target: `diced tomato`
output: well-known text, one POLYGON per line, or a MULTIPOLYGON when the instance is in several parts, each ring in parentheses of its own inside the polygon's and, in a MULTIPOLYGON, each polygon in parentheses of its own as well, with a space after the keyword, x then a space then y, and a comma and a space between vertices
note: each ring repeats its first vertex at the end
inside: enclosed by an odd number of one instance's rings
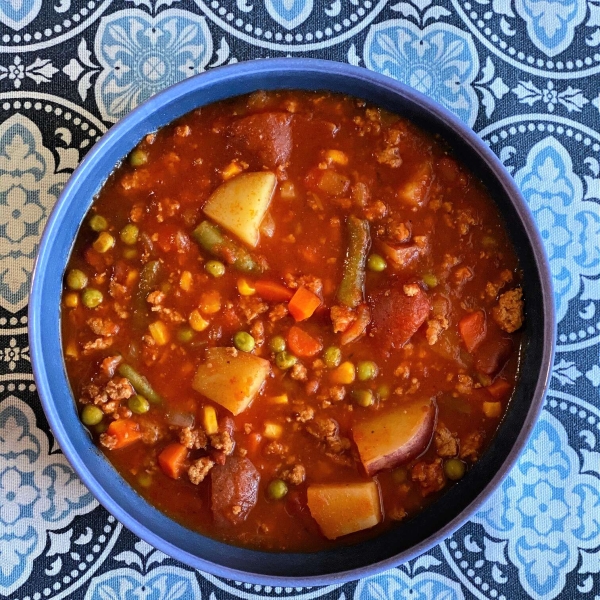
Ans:
POLYGON ((484 310, 478 310, 465 316, 459 321, 458 326, 459 332, 469 353, 473 353, 483 341, 487 333, 486 316, 484 310))

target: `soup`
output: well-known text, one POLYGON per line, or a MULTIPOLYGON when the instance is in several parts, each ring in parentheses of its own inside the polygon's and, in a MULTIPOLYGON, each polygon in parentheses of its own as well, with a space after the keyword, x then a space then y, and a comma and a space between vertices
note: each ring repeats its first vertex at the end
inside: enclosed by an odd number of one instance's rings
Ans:
POLYGON ((494 202, 477 179, 442 140, 404 119, 354 98, 322 92, 260 92, 202 107, 144 139, 104 185, 80 230, 65 275, 62 314, 62 340, 67 371, 82 420, 115 468, 149 502, 193 530, 232 544, 277 551, 312 551, 355 542, 409 518, 465 477, 489 444, 505 411, 517 379, 524 311, 518 261, 494 202))

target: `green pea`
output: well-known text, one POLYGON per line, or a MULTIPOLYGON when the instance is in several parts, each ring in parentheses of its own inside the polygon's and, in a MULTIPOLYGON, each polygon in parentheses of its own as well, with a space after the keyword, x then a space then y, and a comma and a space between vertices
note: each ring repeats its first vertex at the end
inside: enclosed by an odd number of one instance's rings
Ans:
POLYGON ((67 285, 70 289, 75 290, 81 290, 86 287, 88 282, 88 278, 86 274, 82 271, 78 269, 72 269, 67 276, 67 285))
POLYGON ((466 466, 464 462, 456 458, 452 458, 445 461, 444 466, 444 470, 447 477, 451 480, 456 481, 461 479, 464 475, 466 470, 466 466))
POLYGON ((297 357, 287 351, 284 351, 276 353, 275 358, 275 363, 277 367, 283 370, 286 370, 292 367, 298 361, 297 357))
POLYGON ((222 277, 225 273, 226 269, 225 265, 221 262, 216 260, 211 260, 206 262, 205 267, 206 272, 212 276, 216 278, 222 277))
POLYGON ((135 245, 138 239, 139 233, 139 228, 135 225, 130 223, 124 226, 120 233, 120 237, 122 241, 126 244, 131 246, 135 245))
POLYGON ((407 471, 405 467, 398 467, 392 471, 391 475, 393 483, 400 484, 406 482, 408 475, 407 471))
POLYGON ((181 327, 177 332, 177 340, 183 343, 188 343, 193 339, 194 335, 194 330, 189 327, 181 327))
POLYGON ((87 308, 95 308, 101 304, 103 300, 103 294, 98 290, 91 288, 86 288, 82 293, 81 297, 83 305, 87 308))
POLYGON ((281 336, 274 336, 270 341, 270 349, 274 352, 283 352, 286 347, 286 343, 285 339, 281 336))
POLYGON ((138 476, 137 480, 139 485, 144 488, 149 488, 152 483, 152 477, 149 473, 143 472, 138 475, 138 476))
POLYGON ((279 479, 273 479, 269 484, 267 491, 270 498, 276 500, 282 499, 288 493, 288 488, 286 484, 283 480, 279 479))
POLYGON ((389 385, 385 384, 381 384, 377 389, 377 392, 381 400, 385 400, 389 397, 391 393, 391 389, 389 385))
POLYGON ((234 346, 239 350, 245 352, 250 352, 254 349, 255 345, 255 339, 249 333, 242 331, 235 333, 233 338, 234 346))
POLYGON ((374 379, 378 374, 378 367, 376 363, 372 361, 359 361, 357 364, 357 378, 361 381, 368 381, 374 379))
POLYGON ((438 284, 438 280, 435 274, 429 273, 423 275, 423 281, 429 288, 433 288, 437 286, 438 284))
POLYGON ((147 413, 150 409, 150 405, 147 399, 140 395, 135 395, 130 397, 128 401, 128 407, 133 413, 138 414, 143 414, 147 413))
POLYGON ((89 426, 93 426, 97 425, 102 421, 104 414, 102 410, 98 407, 91 404, 87 404, 83 409, 81 413, 81 419, 84 425, 89 426))
POLYGON ((105 231, 108 227, 108 223, 107 219, 100 215, 96 214, 90 218, 89 224, 92 230, 96 232, 101 232, 105 231))
POLYGON ((381 256, 377 254, 371 254, 367 260, 367 265, 368 269, 374 272, 380 272, 384 271, 387 267, 387 263, 385 259, 381 256))
POLYGON ((108 428, 109 425, 104 420, 97 424, 94 428, 94 429, 97 434, 101 434, 106 432, 108 428))
POLYGON ((360 389, 358 390, 353 390, 352 395, 354 402, 358 405, 362 407, 369 407, 373 405, 375 400, 372 390, 366 389, 360 389))
POLYGON ((323 355, 323 359, 327 367, 331 369, 336 367, 341 364, 342 357, 342 353, 339 347, 331 346, 325 350, 323 355))
POLYGON ((144 165, 147 163, 149 158, 147 153, 143 150, 139 149, 134 149, 131 153, 129 157, 129 161, 132 166, 136 167, 144 165))

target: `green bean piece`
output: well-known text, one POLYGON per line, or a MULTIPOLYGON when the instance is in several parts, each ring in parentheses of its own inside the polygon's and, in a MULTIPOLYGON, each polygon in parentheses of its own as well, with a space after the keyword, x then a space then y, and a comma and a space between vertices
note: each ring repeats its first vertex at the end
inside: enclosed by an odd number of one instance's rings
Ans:
POLYGON ((368 381, 373 379, 377 376, 379 371, 378 367, 376 363, 372 361, 359 361, 357 364, 357 378, 361 381, 368 381))
POLYGON ((147 152, 136 147, 131 153, 129 159, 130 164, 135 167, 141 166, 147 163, 149 158, 147 152))
POLYGON ((282 370, 286 370, 292 367, 298 361, 297 357, 287 351, 284 351, 276 353, 275 358, 275 363, 278 368, 282 370))
POLYGON ((435 274, 429 273, 423 275, 423 282, 430 288, 435 288, 438 284, 438 280, 435 274))
POLYGON ((85 426, 94 426, 99 424, 103 419, 104 414, 102 410, 97 406, 91 404, 87 404, 83 409, 81 413, 81 420, 85 426))
POLYGON ((139 233, 139 228, 135 224, 129 223, 123 227, 120 233, 120 239, 127 245, 132 246, 136 244, 138 239, 139 233))
POLYGON ((358 405, 362 407, 369 407, 373 405, 375 401, 374 395, 372 390, 366 389, 361 389, 357 390, 353 390, 352 395, 354 402, 358 405))
POLYGON ((279 500, 286 496, 288 492, 288 488, 286 484, 283 480, 279 479, 275 479, 270 482, 268 487, 267 492, 270 498, 275 500, 279 500))
POLYGON ((387 263, 383 257, 377 254, 372 254, 368 256, 367 265, 368 269, 374 272, 380 272, 384 271, 387 267, 387 263))
POLYGON ((326 349, 323 355, 323 359, 327 367, 331 369, 341 365, 342 355, 341 349, 335 346, 331 346, 326 349))
POLYGON ((235 334, 233 338, 234 346, 239 350, 245 352, 252 352, 255 346, 255 340, 252 335, 244 331, 240 331, 235 334))
POLYGON ((83 291, 81 295, 81 299, 83 304, 86 308, 95 308, 101 304, 103 300, 103 294, 98 290, 92 288, 88 288, 83 291))
POLYGON ((125 363, 121 363, 117 369, 118 373, 123 377, 127 378, 137 393, 145 398, 152 404, 162 404, 162 398, 153 388, 146 378, 131 366, 125 363))
POLYGON ((274 336, 270 341, 270 349, 274 352, 283 352, 286 348, 286 343, 285 339, 281 336, 274 336))
POLYGON ((89 224, 92 230, 99 233, 105 231, 108 227, 108 223, 107 219, 100 215, 96 214, 90 218, 89 224))
POLYGON ((367 257, 371 242, 369 222, 350 215, 347 220, 348 248, 344 263, 342 279, 337 292, 337 300, 342 304, 351 308, 355 308, 364 301, 365 268, 367 257))
POLYGON ((189 327, 181 327, 177 332, 177 340, 183 343, 189 343, 193 338, 195 334, 194 330, 189 327))
POLYGON ((150 405, 147 399, 140 395, 135 395, 130 397, 128 401, 128 407, 133 413, 141 415, 147 413, 150 409, 150 405))
POLYGON ((226 270, 225 266, 222 262, 214 260, 210 260, 205 265, 205 269, 207 273, 216 278, 222 277, 225 274, 226 270))
POLYGON ((447 477, 451 480, 456 481, 462 479, 466 471, 466 466, 464 462, 456 458, 452 458, 445 461, 444 466, 444 470, 447 477))
POLYGON ((81 290, 86 287, 88 282, 88 278, 86 274, 82 271, 78 269, 71 269, 68 274, 66 282, 68 287, 72 290, 81 290))
POLYGON ((140 274, 140 278, 138 288, 139 292, 143 297, 144 302, 146 297, 156 286, 160 275, 161 265, 158 260, 153 260, 145 264, 140 274))
POLYGON ((203 249, 213 255, 242 272, 247 273, 262 273, 264 270, 263 265, 253 258, 251 254, 244 248, 225 235, 218 227, 207 221, 202 221, 193 232, 194 238, 203 249))

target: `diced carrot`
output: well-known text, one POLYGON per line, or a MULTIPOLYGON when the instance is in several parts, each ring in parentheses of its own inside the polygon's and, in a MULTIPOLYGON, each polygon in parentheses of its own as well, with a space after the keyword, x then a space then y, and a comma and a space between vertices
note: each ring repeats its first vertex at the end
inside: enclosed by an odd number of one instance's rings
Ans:
POLYGON ((253 432, 248 435, 247 440, 246 448, 249 454, 255 454, 259 450, 261 443, 262 439, 262 435, 257 432, 253 432))
POLYGON ((174 479, 178 479, 181 475, 184 463, 188 456, 188 449, 180 443, 175 442, 170 444, 164 448, 158 457, 158 461, 161 468, 166 475, 174 479))
POLYGON ((484 310, 479 310, 465 316, 459 321, 458 326, 459 332, 469 353, 474 352, 484 339, 487 333, 486 316, 484 310))
POLYGON ((255 282, 254 286, 257 294, 259 296, 264 300, 271 302, 283 302, 290 301, 294 294, 292 290, 281 284, 273 281, 265 280, 260 280, 255 282))
POLYGON ((512 387, 510 383, 503 379, 499 378, 490 385, 485 388, 496 400, 500 400, 504 399, 509 396, 510 392, 512 391, 512 387))
POLYGON ((293 326, 289 331, 287 339, 289 347, 292 353, 300 357, 312 357, 319 353, 323 348, 322 343, 303 330, 299 327, 293 326))
POLYGON ((321 304, 321 299, 314 293, 302 286, 298 288, 289 302, 288 307, 289 311, 296 321, 301 321, 309 318, 321 304))
POLYGON ((135 442, 141 438, 141 434, 138 423, 130 419, 117 419, 119 420, 112 421, 108 427, 106 433, 116 439, 116 442, 112 449, 121 449, 135 442))

